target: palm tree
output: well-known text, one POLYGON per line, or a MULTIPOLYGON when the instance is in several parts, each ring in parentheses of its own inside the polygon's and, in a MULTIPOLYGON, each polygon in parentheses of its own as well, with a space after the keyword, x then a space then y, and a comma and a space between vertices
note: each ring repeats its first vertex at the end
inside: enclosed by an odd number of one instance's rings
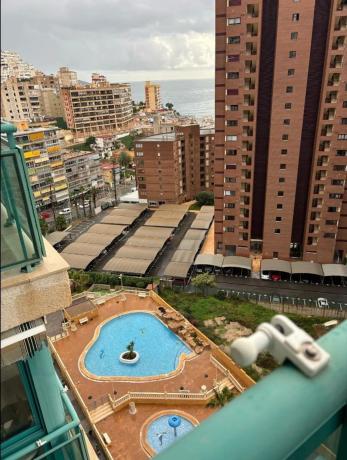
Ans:
POLYGON ((54 182, 52 177, 49 178, 48 177, 46 181, 49 186, 50 192, 50 200, 52 208, 53 213, 54 221, 56 221, 55 206, 53 195, 52 187, 54 190, 54 182))
POLYGON ((222 391, 215 389, 214 390, 215 396, 207 405, 207 407, 212 407, 210 408, 219 407, 223 407, 223 406, 234 398, 234 394, 232 392, 228 387, 223 387, 222 391))
POLYGON ((84 187, 80 187, 79 192, 80 199, 82 199, 82 203, 84 216, 86 219, 86 211, 84 202, 85 200, 85 191, 84 187))
POLYGON ((93 202, 94 210, 96 207, 96 200, 98 193, 99 190, 95 187, 93 186, 91 189, 91 194, 93 202))
POLYGON ((77 218, 79 219, 78 201, 78 196, 75 191, 74 193, 70 193, 70 195, 69 195, 71 203, 75 206, 77 218))
POLYGON ((135 345, 134 341, 131 341, 126 348, 127 348, 128 351, 129 352, 124 355, 124 358, 129 359, 134 359, 136 356, 134 351, 134 347, 135 345))

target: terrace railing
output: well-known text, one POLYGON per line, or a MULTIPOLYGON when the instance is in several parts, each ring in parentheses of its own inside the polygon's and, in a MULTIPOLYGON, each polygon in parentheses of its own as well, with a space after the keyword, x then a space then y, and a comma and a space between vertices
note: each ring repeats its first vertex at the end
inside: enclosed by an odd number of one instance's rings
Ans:
POLYGON ((217 413, 210 417, 188 435, 178 441, 158 456, 158 460, 175 460, 179 458, 197 458, 201 460, 243 459, 256 460, 335 458, 339 460, 347 458, 347 363, 346 359, 347 341, 347 320, 319 339, 318 344, 330 354, 330 364, 319 374, 313 378, 308 378, 290 363, 286 363, 236 398, 217 413), (329 450, 330 457, 323 455, 329 450))
POLYGON ((33 266, 39 263, 45 254, 45 250, 33 196, 22 151, 15 143, 13 135, 16 129, 13 125, 6 123, 1 123, 1 237, 2 244, 1 255, 1 271, 17 267, 25 271, 31 271, 33 266))

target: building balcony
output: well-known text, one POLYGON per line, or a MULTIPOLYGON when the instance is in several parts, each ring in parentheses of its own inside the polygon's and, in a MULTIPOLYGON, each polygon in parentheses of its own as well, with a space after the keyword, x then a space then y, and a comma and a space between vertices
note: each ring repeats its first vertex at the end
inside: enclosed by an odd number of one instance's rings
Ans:
POLYGON ((327 368, 313 378, 305 377, 293 364, 287 363, 274 371, 268 376, 246 391, 158 456, 158 460, 170 460, 196 458, 200 460, 245 459, 270 459, 345 458, 347 425, 345 416, 346 412, 347 372, 345 350, 347 346, 347 321, 344 322, 318 340, 319 345, 330 354, 330 363, 327 368))
POLYGON ((45 255, 45 251, 34 203, 34 199, 29 180, 26 165, 21 148, 16 147, 13 134, 17 128, 9 124, 1 123, 1 133, 7 135, 7 140, 2 137, 1 142, 1 229, 2 236, 1 263, 1 271, 11 269, 16 267, 22 270, 31 271, 32 267, 40 263, 45 255))

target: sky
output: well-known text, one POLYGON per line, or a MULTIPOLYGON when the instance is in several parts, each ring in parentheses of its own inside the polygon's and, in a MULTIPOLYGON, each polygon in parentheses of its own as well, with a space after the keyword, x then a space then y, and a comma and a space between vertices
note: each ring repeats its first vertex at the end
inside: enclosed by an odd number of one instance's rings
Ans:
POLYGON ((55 73, 59 67, 66 66, 78 72, 79 79, 89 81, 92 72, 101 72, 112 81, 130 81, 210 78, 214 77, 214 0, 38 0, 1 0, 1 46, 3 50, 17 51, 24 60, 45 73, 55 73))

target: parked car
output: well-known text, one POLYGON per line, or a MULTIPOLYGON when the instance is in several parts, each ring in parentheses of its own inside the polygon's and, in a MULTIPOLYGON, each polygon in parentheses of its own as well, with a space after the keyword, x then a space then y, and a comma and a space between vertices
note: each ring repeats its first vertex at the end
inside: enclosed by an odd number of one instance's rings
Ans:
POLYGON ((317 300, 317 304, 319 308, 329 308, 329 304, 327 299, 325 298, 318 298, 317 300))
POLYGON ((261 272, 261 279, 268 280, 270 279, 270 275, 269 273, 265 273, 261 272))
POLYGON ((280 281, 281 279, 281 275, 279 274, 272 274, 271 276, 271 280, 274 281, 280 281))
POLYGON ((84 202, 84 206, 83 204, 81 204, 79 206, 80 209, 87 208, 91 205, 90 204, 89 200, 85 200, 84 202))
POLYGON ((67 208, 63 208, 59 213, 59 215, 69 215, 71 214, 71 210, 68 206, 67 208))
POLYGON ((45 211, 44 210, 41 214, 41 218, 44 219, 50 218, 51 214, 49 212, 45 211))

